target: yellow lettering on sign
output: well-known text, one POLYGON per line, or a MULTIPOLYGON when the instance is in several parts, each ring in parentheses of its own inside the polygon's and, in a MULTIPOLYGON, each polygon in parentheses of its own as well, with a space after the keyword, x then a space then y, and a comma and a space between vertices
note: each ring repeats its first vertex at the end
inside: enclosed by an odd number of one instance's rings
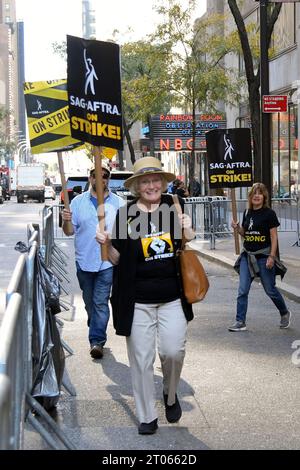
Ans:
POLYGON ((58 128, 64 125, 69 121, 68 106, 67 106, 54 113, 48 115, 40 119, 36 119, 29 123, 28 125, 30 138, 31 140, 37 137, 41 136, 58 128))
POLYGON ((87 120, 92 121, 98 121, 98 116, 99 115, 95 114, 88 113, 87 116, 87 120))
POLYGON ((246 182, 251 182, 251 174, 245 174, 228 174, 210 175, 210 182, 213 183, 225 183, 246 182))
POLYGON ((105 137, 116 140, 121 140, 121 128, 118 126, 112 125, 96 122, 89 122, 88 120, 74 116, 72 116, 71 121, 71 128, 75 130, 79 130, 92 136, 105 137))

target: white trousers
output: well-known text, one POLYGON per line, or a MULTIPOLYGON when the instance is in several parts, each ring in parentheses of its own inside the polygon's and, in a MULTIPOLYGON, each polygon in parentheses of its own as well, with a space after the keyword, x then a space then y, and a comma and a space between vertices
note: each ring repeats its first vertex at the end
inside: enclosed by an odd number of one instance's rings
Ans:
POLYGON ((128 358, 131 370, 133 391, 136 407, 137 415, 140 422, 148 423, 157 418, 157 413, 155 405, 154 366, 156 354, 156 338, 157 340, 158 352, 161 362, 163 377, 163 392, 168 395, 168 405, 174 404, 177 387, 179 382, 185 354, 185 347, 187 326, 187 322, 179 299, 172 302, 161 304, 144 304, 136 303, 135 306, 131 335, 126 338, 128 358))

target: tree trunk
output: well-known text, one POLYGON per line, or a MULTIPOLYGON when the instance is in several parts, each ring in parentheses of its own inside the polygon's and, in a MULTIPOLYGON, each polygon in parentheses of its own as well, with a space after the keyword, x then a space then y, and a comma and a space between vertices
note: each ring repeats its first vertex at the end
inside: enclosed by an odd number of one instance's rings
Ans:
POLYGON ((130 158, 133 165, 136 161, 134 149, 132 143, 131 137, 130 135, 128 126, 124 117, 123 118, 123 125, 124 133, 128 146, 128 147, 130 154, 130 158))
POLYGON ((123 152, 122 150, 118 150, 118 155, 119 165, 119 169, 120 171, 124 171, 125 167, 124 169, 124 165, 123 152))

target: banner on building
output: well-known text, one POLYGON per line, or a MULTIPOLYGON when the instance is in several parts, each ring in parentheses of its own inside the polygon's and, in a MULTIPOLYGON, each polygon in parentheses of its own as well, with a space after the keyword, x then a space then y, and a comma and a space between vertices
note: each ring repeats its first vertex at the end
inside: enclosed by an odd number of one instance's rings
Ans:
MULTIPOLYGON (((192 151, 193 133, 193 116, 188 114, 162 114, 158 115, 152 116, 150 122, 150 132, 155 151, 192 151)), ((209 130, 226 128, 226 121, 223 114, 205 114, 201 115, 196 115, 195 127, 196 135, 195 150, 205 150, 206 146, 205 133, 209 130)))
POLYGON ((209 185, 210 188, 222 188, 247 187, 252 185, 252 163, 251 142, 250 129, 246 128, 239 128, 235 129, 213 130, 206 133, 209 185))
POLYGON ((83 145, 83 142, 77 140, 71 137, 69 115, 68 110, 67 79, 35 82, 24 82, 24 92, 27 116, 31 150, 32 154, 72 150, 83 145))
POLYGON ((71 134, 73 138, 85 141, 95 146, 103 146, 123 150, 122 118, 120 66, 120 52, 118 44, 93 40, 88 40, 67 35, 68 79, 68 91, 71 134))

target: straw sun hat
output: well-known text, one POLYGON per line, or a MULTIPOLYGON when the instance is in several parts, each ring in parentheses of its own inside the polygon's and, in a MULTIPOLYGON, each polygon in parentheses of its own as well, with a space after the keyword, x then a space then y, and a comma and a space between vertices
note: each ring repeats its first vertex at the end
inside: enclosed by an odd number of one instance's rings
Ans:
POLYGON ((124 185, 127 190, 137 178, 141 176, 153 174, 162 174, 168 183, 176 179, 175 174, 169 172, 165 172, 162 168, 161 161, 154 157, 143 157, 134 163, 133 171, 133 175, 126 180, 124 185))

